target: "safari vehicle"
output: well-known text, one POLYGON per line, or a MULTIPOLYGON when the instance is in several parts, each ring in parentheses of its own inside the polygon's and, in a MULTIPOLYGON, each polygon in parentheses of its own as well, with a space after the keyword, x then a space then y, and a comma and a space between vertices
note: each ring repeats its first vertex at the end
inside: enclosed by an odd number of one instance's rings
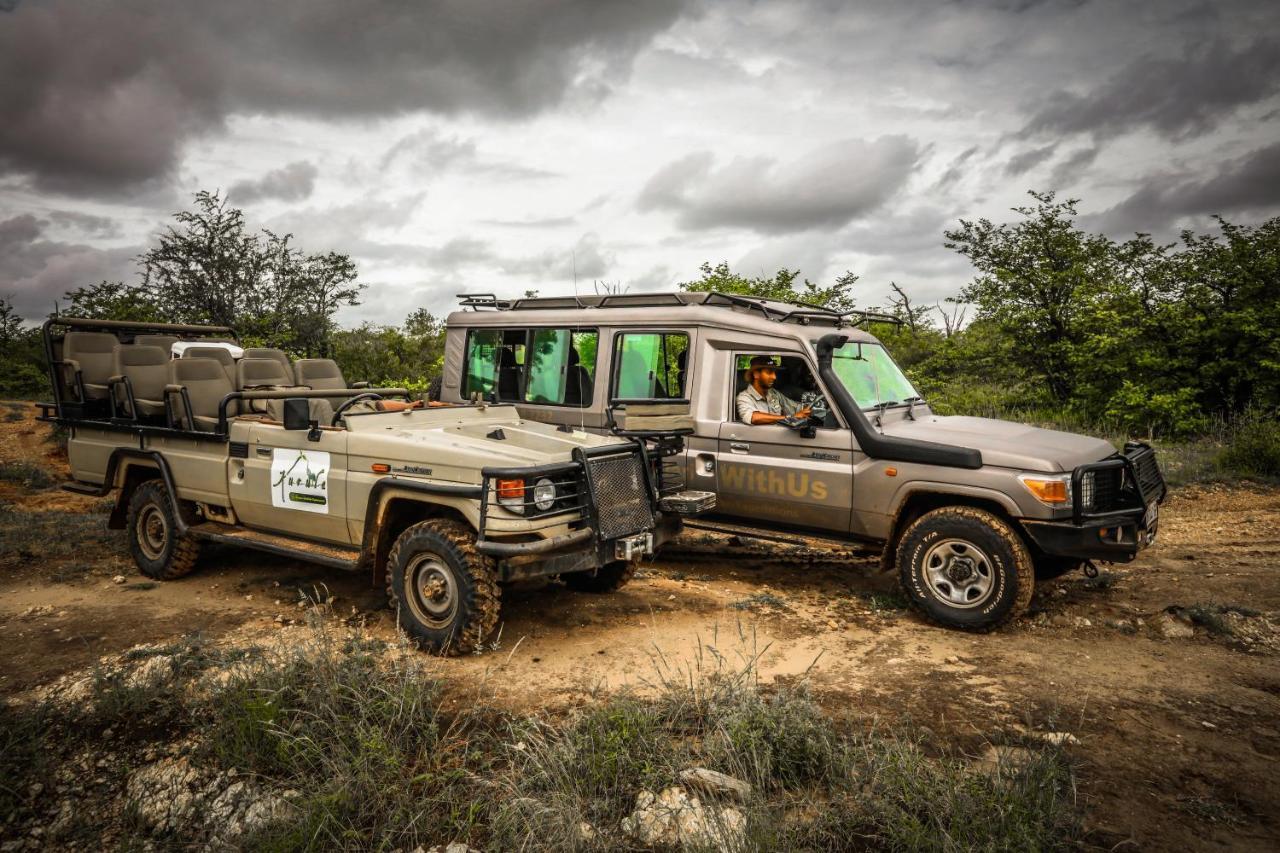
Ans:
POLYGON ((516 404, 525 418, 606 433, 637 406, 665 405, 668 416, 689 420, 682 449, 672 457, 691 489, 715 493, 715 513, 692 525, 770 538, 800 535, 871 544, 886 570, 896 568, 907 596, 936 622, 956 628, 988 629, 1027 607, 1037 578, 1050 578, 1078 568, 1096 572, 1092 560, 1128 562, 1154 538, 1165 485, 1153 450, 1145 444, 1129 443, 1119 452, 1104 440, 992 419, 937 416, 865 325, 895 318, 717 293, 670 293, 502 300, 487 294, 461 296, 463 310, 449 315, 441 399, 459 401, 474 396, 516 404), (740 421, 734 399, 747 388, 751 360, 764 355, 778 362, 778 390, 811 409, 807 416, 764 425, 740 421))
POLYGON ((322 359, 291 360, 279 350, 239 348, 231 328, 131 323, 54 317, 42 327, 53 393, 41 416, 67 429, 72 491, 96 496, 118 493, 108 526, 127 529, 129 550, 143 575, 168 581, 191 572, 204 542, 231 543, 343 569, 368 571, 386 586, 405 632, 431 650, 461 653, 479 650, 499 619, 500 582, 556 574, 573 590, 606 592, 629 581, 637 560, 679 532, 682 513, 706 506, 706 497, 660 492, 646 443, 631 437, 602 436, 524 419, 513 406, 480 402, 440 408, 409 402, 404 388, 349 387, 335 363, 322 359))

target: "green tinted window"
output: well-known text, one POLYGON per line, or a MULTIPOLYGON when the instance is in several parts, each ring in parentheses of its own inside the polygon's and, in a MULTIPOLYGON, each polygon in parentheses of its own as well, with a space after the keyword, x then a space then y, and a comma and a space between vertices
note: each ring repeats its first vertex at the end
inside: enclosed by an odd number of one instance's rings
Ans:
POLYGON ((853 342, 846 344, 833 353, 832 365, 835 372, 857 403, 860 408, 870 408, 882 403, 901 403, 912 397, 919 396, 917 392, 883 347, 878 344, 853 342))
POLYGON ((469 398, 471 394, 478 392, 487 399, 495 390, 497 371, 497 354, 502 341, 502 332, 494 330, 472 330, 467 338, 464 396, 469 398))
POLYGON ((682 398, 685 394, 685 372, 688 347, 688 336, 682 333, 628 333, 620 336, 614 397, 620 399, 657 399, 682 398))
POLYGON ((582 406, 590 403, 593 391, 598 335, 596 331, 574 331, 567 329, 538 329, 533 331, 525 395, 525 401, 544 404, 582 406))

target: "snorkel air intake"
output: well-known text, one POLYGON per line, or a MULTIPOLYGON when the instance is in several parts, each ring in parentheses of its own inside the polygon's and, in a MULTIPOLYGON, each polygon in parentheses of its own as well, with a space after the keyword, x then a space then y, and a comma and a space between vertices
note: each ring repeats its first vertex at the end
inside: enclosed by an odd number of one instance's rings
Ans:
POLYGON ((983 464, 980 451, 972 448, 957 447, 919 440, 883 435, 875 429, 834 371, 832 363, 834 351, 848 342, 848 336, 834 333, 823 336, 815 343, 819 374, 837 407, 851 426, 859 448, 871 458, 970 469, 980 469, 983 464))

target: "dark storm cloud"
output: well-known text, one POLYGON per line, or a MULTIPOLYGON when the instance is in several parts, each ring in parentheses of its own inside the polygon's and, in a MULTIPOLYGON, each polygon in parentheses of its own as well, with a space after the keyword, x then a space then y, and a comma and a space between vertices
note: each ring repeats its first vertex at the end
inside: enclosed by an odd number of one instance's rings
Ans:
POLYGON ((1024 151, 1009 158, 1005 168, 1006 175, 1011 176, 1021 175, 1050 158, 1056 149, 1056 143, 1045 146, 1024 151))
POLYGON ((110 217, 106 217, 69 210, 53 210, 46 215, 54 225, 71 230, 75 230, 89 236, 101 238, 112 238, 120 236, 121 228, 118 220, 110 217))
POLYGON ((1071 153, 1054 167, 1050 180, 1051 186, 1056 189, 1069 187, 1079 183, 1084 173, 1093 163, 1097 158, 1100 152, 1099 147, 1093 146, 1079 149, 1071 153))
POLYGON ((11 299, 18 313, 26 319, 34 319, 48 315, 64 292, 77 287, 95 284, 105 279, 116 280, 133 278, 135 267, 134 259, 141 249, 134 247, 102 250, 83 245, 48 240, 43 237, 48 223, 28 213, 0 221, 0 296, 11 299))
POLYGON ((556 177, 557 173, 493 159, 482 154, 474 140, 445 135, 434 129, 428 128, 412 132, 394 143, 379 159, 379 169, 384 172, 395 167, 404 168, 416 176, 430 176, 453 170, 471 174, 510 180, 538 179, 556 177))
POLYGON ((1110 233, 1143 232, 1161 232, 1182 217, 1243 214, 1275 210, 1280 204, 1280 143, 1275 143, 1223 164, 1213 175, 1206 178, 1190 174, 1152 176, 1146 185, 1122 202, 1097 217, 1099 226, 1110 233))
POLYGON ((239 204, 250 204, 266 199, 272 199, 284 201, 301 201, 309 198, 313 191, 318 173, 317 166, 305 161, 297 161, 268 172, 258 179, 242 181, 231 186, 227 193, 227 201, 239 204))
POLYGON ((818 228, 836 228, 877 208, 905 183, 920 161, 920 148, 913 139, 899 135, 881 137, 873 141, 847 140, 825 146, 785 164, 768 157, 740 158, 718 167, 711 152, 699 152, 677 160, 657 172, 644 187, 637 202, 641 210, 669 210, 675 212, 683 228, 743 227, 764 233, 785 233, 818 228))
POLYGON ((1269 38, 1262 38, 1238 49, 1220 41, 1187 48, 1187 55, 1174 58, 1146 56, 1136 59, 1091 93, 1059 91, 1050 95, 1023 129, 1022 135, 1091 133, 1100 138, 1112 137, 1145 126, 1170 139, 1206 132, 1243 106, 1263 101, 1280 91, 1280 44, 1269 38))
POLYGON ((559 103, 572 91, 600 97, 628 70, 636 52, 681 15, 681 0, 636 3, 625 0, 549 0, 539 3, 439 0, 417 3, 374 0, 356 5, 344 0, 225 0, 197 3, 119 0, 110 4, 51 0, 20 4, 0 20, 0 167, 34 177, 39 187, 77 193, 123 189, 170 173, 184 139, 220 126, 226 116, 240 111, 337 117, 369 117, 418 110, 512 118, 528 116, 559 103))

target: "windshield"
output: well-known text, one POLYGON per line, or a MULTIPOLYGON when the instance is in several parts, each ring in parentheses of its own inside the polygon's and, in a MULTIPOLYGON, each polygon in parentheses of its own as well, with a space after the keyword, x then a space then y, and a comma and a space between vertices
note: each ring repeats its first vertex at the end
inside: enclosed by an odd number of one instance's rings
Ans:
POLYGON ((833 352, 832 364, 834 371, 845 387, 851 394, 860 408, 867 409, 882 404, 905 403, 920 396, 910 382, 894 362, 881 344, 867 342, 849 342, 833 352))

